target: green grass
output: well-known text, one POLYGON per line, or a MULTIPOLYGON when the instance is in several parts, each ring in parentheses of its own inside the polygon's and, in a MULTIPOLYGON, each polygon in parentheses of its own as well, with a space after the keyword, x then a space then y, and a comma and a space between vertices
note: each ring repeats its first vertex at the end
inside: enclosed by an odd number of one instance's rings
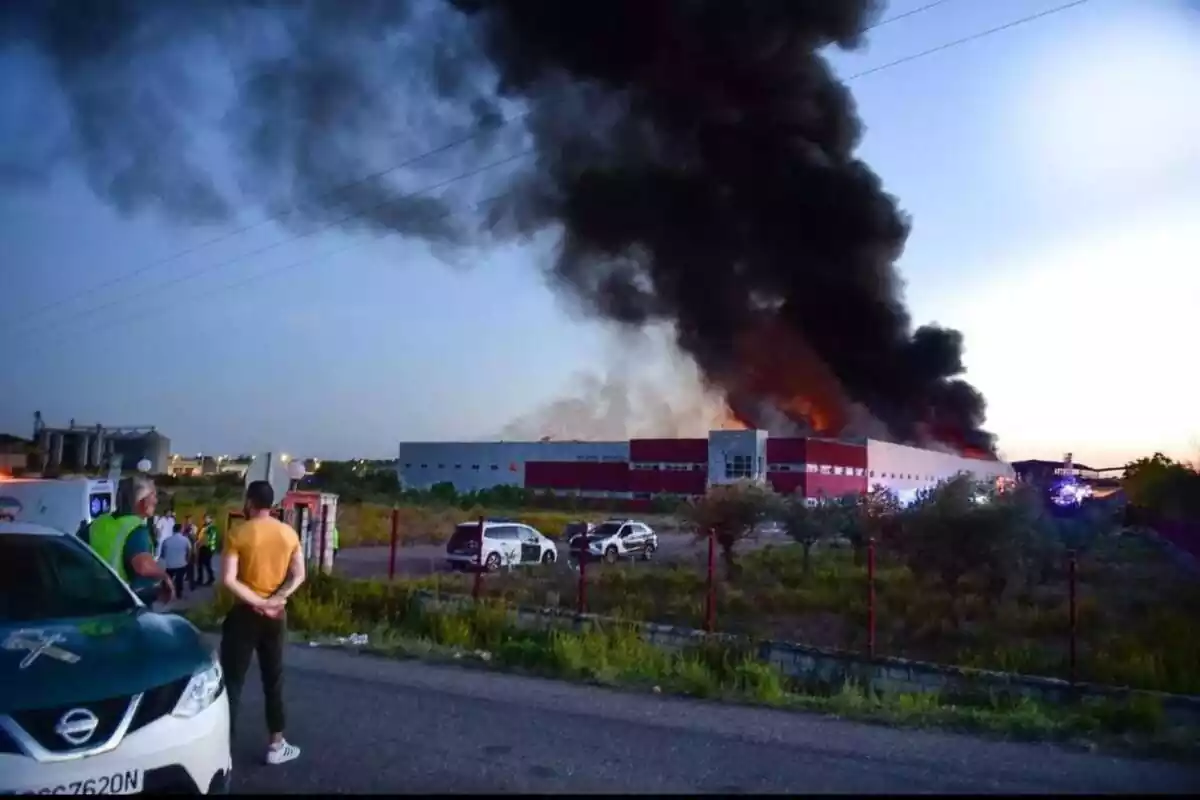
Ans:
MULTIPOLYGON (((884 655, 1051 677, 1069 678, 1069 613, 1066 587, 1060 580, 1019 588, 994 605, 969 581, 955 599, 917 580, 910 571, 880 555, 876 572, 876 651, 884 655)), ((1123 566, 1098 555, 1082 563, 1078 607, 1078 679, 1085 681, 1184 694, 1200 694, 1200 625, 1200 593, 1195 586, 1167 580, 1149 567, 1123 566)), ((789 641, 849 651, 866 650, 867 610, 866 569, 846 550, 814 553, 810 571, 805 572, 797 546, 767 547, 742 556, 742 572, 735 581, 721 580, 717 587, 717 627, 722 631, 756 638, 789 641)), ((587 610, 606 616, 703 628, 707 578, 699 564, 632 564, 598 568, 588 573, 587 610)), ((484 596, 494 601, 529 607, 576 608, 578 575, 564 569, 540 567, 486 575, 482 583, 484 596)), ((428 578, 398 580, 394 586, 432 591, 440 595, 470 595, 474 578, 467 575, 436 575, 428 578)), ((361 606, 375 589, 346 587, 361 606)))
MULTIPOLYGON (((929 694, 877 694, 851 683, 825 691, 802 688, 771 665, 759 661, 747 646, 710 642, 681 651, 667 651, 645 642, 634 627, 623 623, 594 624, 582 630, 532 630, 513 626, 506 608, 494 600, 434 610, 417 603, 413 588, 317 577, 289 603, 289 626, 309 641, 326 642, 354 633, 368 633, 369 645, 362 649, 384 656, 445 661, 550 678, 588 682, 607 686, 791 709, 912 727, 938 727, 1036 740, 1085 742, 1170 756, 1193 757, 1200 755, 1196 730, 1172 729, 1166 722, 1160 704, 1143 698, 1128 702, 1093 700, 1064 707, 994 696, 958 699, 929 694)), ((227 609, 227 600, 188 611, 187 616, 201 628, 214 629, 227 609)))

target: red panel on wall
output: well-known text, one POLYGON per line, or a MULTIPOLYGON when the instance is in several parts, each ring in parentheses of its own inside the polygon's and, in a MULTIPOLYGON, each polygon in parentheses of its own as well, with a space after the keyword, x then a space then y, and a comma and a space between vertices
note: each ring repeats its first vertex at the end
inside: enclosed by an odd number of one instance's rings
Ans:
POLYGON ((841 466, 860 467, 865 468, 867 464, 867 449, 864 445, 822 440, 810 439, 807 443, 807 463, 841 466))
POLYGON ((774 490, 781 494, 792 494, 798 489, 803 489, 805 481, 806 473, 800 472, 777 472, 768 472, 767 477, 768 481, 774 490))
POLYGON ((659 470, 634 469, 629 471, 629 491, 633 493, 656 493, 662 491, 662 481, 661 477, 664 473, 659 470))
POLYGON ((766 444, 766 459, 768 464, 791 463, 806 463, 807 440, 803 438, 784 438, 768 437, 766 444))
POLYGON ((823 494, 828 497, 836 497, 851 494, 861 494, 866 493, 868 489, 866 477, 829 475, 807 473, 805 484, 805 497, 817 497, 823 494))
POLYGON ((635 439, 630 441, 630 461, 637 463, 708 463, 708 439, 635 439))
POLYGON ((689 495, 699 495, 705 493, 707 484, 707 473, 702 470, 696 469, 688 471, 660 471, 661 485, 661 491, 672 494, 689 495))
POLYGON ((621 462, 558 462, 530 461, 525 464, 525 487, 533 489, 577 490, 623 492, 629 491, 629 471, 628 464, 621 462))

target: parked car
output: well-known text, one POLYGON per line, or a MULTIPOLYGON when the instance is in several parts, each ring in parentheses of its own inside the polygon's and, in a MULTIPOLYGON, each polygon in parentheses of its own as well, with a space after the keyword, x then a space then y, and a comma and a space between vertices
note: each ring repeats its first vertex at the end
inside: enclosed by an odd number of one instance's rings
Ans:
POLYGON ((581 554, 585 552, 592 558, 601 558, 608 563, 614 563, 623 558, 639 558, 643 560, 650 560, 658 547, 657 535, 650 526, 642 522, 631 520, 609 520, 592 527, 585 533, 579 533, 569 540, 569 553, 573 559, 578 559, 581 554))
POLYGON ((532 527, 510 520, 484 520, 483 536, 481 541, 478 521, 459 523, 446 546, 448 562, 451 568, 457 570, 482 568, 488 571, 494 571, 504 566, 554 563, 557 559, 557 548, 553 541, 532 527))
POLYGON ((220 665, 194 625, 177 615, 152 612, 152 597, 139 598, 113 570, 71 534, 31 523, 0 521, 0 794, 226 793, 232 770, 228 703, 220 665))

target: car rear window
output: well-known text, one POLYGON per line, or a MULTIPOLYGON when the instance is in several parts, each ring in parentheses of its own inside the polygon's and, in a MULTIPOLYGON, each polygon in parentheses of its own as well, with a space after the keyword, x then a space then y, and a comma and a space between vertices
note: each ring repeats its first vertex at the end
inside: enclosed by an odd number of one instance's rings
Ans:
POLYGON ((94 616, 135 610, 138 606, 124 585, 85 546, 69 537, 16 534, 0 534, 0 623, 27 623, 51 619, 94 616))
POLYGON ((470 543, 478 541, 479 531, 479 527, 477 523, 458 524, 447 545, 448 550, 458 550, 467 547, 470 543))

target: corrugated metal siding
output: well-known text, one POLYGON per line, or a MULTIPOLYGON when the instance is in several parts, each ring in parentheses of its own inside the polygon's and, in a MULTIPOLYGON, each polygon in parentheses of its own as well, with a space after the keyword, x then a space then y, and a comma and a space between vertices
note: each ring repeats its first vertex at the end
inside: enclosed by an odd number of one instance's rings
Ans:
POLYGON ((868 492, 868 480, 865 476, 835 475, 827 475, 808 473, 806 476, 804 493, 806 497, 817 497, 823 495, 830 497, 836 497, 851 494, 862 494, 868 492))
POLYGON ((629 461, 634 462, 671 463, 706 463, 708 459, 708 439, 634 439, 629 442, 629 461))
POLYGON ((621 463, 573 462, 546 462, 530 461, 525 464, 525 487, 532 489, 577 490, 617 492, 628 492, 630 484, 628 464, 621 463))
POLYGON ((777 438, 773 437, 766 440, 766 456, 768 463, 805 463, 807 454, 806 439, 802 438, 777 438))
POLYGON ((774 490, 782 494, 791 494, 798 490, 803 490, 805 485, 805 480, 806 474, 802 472, 768 472, 768 481, 774 490))
POLYGON ((635 493, 702 494, 706 491, 707 479, 706 473, 700 469, 684 471, 680 470, 634 469, 628 472, 629 491, 635 493))
POLYGON ((867 447, 859 444, 830 441, 815 439, 809 439, 806 446, 807 458, 807 463, 818 464, 826 464, 835 466, 866 467, 868 458, 867 447))

